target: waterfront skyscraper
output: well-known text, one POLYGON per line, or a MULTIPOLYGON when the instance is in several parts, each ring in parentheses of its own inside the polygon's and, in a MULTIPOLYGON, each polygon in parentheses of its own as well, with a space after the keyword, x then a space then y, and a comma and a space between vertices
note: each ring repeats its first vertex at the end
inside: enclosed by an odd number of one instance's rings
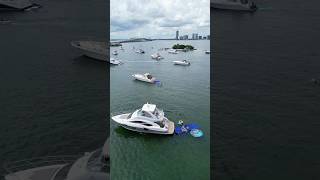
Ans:
POLYGON ((180 39, 179 38, 179 31, 177 29, 176 34, 176 40, 180 39))
POLYGON ((194 40, 198 40, 198 34, 197 33, 193 33, 192 36, 193 41, 194 40))

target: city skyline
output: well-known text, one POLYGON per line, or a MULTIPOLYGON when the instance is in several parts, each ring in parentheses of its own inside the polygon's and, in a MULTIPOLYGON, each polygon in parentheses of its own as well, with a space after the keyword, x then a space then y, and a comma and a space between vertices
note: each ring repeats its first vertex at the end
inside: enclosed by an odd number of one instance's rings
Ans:
POLYGON ((174 1, 166 0, 162 1, 158 0, 151 1, 147 0, 111 0, 110 7, 111 5, 111 19, 110 39, 127 39, 135 37, 138 38, 170 38, 174 39, 176 36, 176 30, 178 30, 184 34, 191 34, 195 32, 198 32, 204 35, 210 34, 210 4, 209 0, 200 0, 195 2, 191 0, 178 0, 174 1), (189 10, 193 8, 193 12, 189 10))

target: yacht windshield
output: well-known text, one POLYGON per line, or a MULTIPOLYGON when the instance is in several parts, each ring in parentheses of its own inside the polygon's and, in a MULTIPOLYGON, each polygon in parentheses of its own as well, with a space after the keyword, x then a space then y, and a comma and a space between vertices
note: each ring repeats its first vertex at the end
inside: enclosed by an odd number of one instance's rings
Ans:
POLYGON ((148 79, 152 79, 152 77, 149 73, 147 76, 148 79))

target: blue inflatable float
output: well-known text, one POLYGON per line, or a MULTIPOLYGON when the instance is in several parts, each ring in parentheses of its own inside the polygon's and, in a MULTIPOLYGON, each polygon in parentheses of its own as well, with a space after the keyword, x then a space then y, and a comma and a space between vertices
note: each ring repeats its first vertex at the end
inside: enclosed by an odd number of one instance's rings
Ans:
POLYGON ((187 133, 194 129, 198 129, 199 127, 197 124, 193 123, 189 124, 184 124, 186 125, 180 124, 176 125, 175 129, 174 133, 175 131, 175 135, 176 133, 177 135, 187 133))
POLYGON ((203 136, 203 132, 201 130, 197 129, 192 129, 190 132, 190 133, 192 136, 197 138, 203 136))

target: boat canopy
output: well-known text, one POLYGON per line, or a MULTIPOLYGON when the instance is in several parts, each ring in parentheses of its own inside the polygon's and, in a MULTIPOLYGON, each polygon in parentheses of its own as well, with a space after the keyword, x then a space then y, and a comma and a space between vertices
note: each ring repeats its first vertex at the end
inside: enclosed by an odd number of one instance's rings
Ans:
POLYGON ((142 108, 142 112, 143 111, 154 113, 154 112, 156 109, 156 105, 154 104, 144 104, 142 108))

